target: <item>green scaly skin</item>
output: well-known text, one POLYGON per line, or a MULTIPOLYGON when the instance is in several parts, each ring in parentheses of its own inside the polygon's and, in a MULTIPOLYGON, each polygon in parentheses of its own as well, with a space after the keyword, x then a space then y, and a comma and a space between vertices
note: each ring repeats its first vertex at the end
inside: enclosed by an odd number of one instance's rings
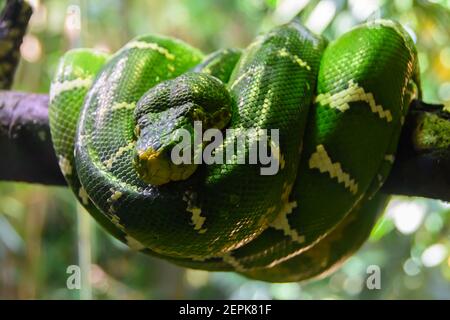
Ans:
POLYGON ((362 246, 369 236, 378 218, 381 214, 388 201, 389 197, 383 194, 377 194, 373 199, 361 204, 343 219, 336 228, 315 245, 300 254, 289 259, 270 268, 263 268, 242 272, 242 274, 250 278, 274 282, 295 282, 325 277, 337 269, 353 254, 362 246))
MULTIPOLYGON (((376 194, 388 175, 393 160, 403 120, 411 100, 420 96, 417 57, 413 42, 400 25, 394 22, 382 20, 363 25, 353 29, 326 47, 326 41, 311 33, 295 21, 260 36, 244 50, 221 50, 205 58, 201 53, 180 41, 154 36, 141 37, 132 41, 111 58, 86 50, 68 52, 63 58, 51 90, 50 121, 55 148, 68 183, 94 218, 116 237, 133 248, 168 260, 182 266, 213 271, 236 271, 252 278, 275 282, 298 281, 326 274, 333 270, 366 240, 386 199, 376 194), (175 127, 172 119, 165 127, 162 115, 173 114, 193 101, 195 106, 183 115, 183 125, 195 119, 192 114, 209 117, 202 100, 214 99, 218 91, 229 92, 231 99, 231 119, 226 128, 280 129, 280 170, 275 176, 260 176, 259 166, 230 164, 198 165, 194 174, 185 180, 156 185, 147 184, 136 160, 140 150, 153 150, 160 140, 157 132, 169 132, 175 127), (202 99, 194 101, 186 96, 197 97, 200 86, 202 99), (211 85, 221 85, 217 79, 224 83, 224 87, 211 90, 211 85), (79 79, 95 78, 93 85, 79 79), (204 74, 185 73, 190 70, 204 74), (155 140, 150 144, 148 136, 155 140), (161 94, 165 90, 171 94, 161 94)), ((224 148, 232 137, 227 136, 224 148)), ((221 128, 217 121, 212 125, 221 128)))

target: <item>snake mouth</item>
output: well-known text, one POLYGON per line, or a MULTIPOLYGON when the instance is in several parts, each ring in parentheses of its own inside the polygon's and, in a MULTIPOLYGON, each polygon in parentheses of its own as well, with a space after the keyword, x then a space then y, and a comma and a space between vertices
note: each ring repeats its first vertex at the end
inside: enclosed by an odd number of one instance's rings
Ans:
POLYGON ((150 148, 148 149, 137 153, 136 162, 136 169, 141 179, 146 183, 158 186, 174 181, 185 180, 191 176, 197 168, 197 164, 174 164, 170 156, 170 151, 162 150, 155 150, 150 148))

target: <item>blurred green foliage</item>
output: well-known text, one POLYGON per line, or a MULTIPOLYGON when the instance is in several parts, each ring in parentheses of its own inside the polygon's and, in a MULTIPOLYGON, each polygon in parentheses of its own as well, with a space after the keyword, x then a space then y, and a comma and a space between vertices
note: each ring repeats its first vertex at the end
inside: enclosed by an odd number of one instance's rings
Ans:
MULTIPOLYGON (((438 201, 395 197, 366 245, 340 269, 325 279, 298 284, 271 284, 248 280, 233 273, 210 273, 179 268, 160 260, 133 252, 101 230, 77 205, 70 191, 63 188, 0 182, 0 298, 44 298, 55 299, 102 298, 106 299, 191 298, 358 299, 394 299, 399 298, 450 299, 450 206, 438 201), (66 268, 71 265, 80 265, 85 276, 80 290, 68 290, 66 268), (367 268, 371 265, 381 266, 381 290, 370 290, 366 288, 367 268)), ((257 33, 288 20, 298 13, 308 27, 333 39, 359 22, 380 17, 397 19, 405 25, 416 40, 419 52, 425 101, 450 104, 450 0, 433 1, 407 0, 334 0, 317 1, 299 0, 200 0, 196 1, 178 0, 143 1, 107 0, 102 1, 72 0, 33 0, 34 11, 29 30, 21 49, 22 59, 15 81, 14 89, 36 92, 47 92, 59 58, 68 48, 80 46, 94 47, 113 52, 131 38, 142 33, 159 33, 180 38, 208 52, 223 47, 245 47, 257 33)))

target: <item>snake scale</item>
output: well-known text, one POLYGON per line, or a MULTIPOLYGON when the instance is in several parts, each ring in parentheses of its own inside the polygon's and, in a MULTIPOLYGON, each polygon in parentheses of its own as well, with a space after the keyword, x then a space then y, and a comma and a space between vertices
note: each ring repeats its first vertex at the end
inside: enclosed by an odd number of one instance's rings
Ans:
MULTIPOLYGON (((388 20, 377 20, 357 26, 330 43, 295 20, 260 35, 245 49, 224 49, 205 56, 198 50, 179 40, 155 35, 136 37, 112 56, 89 49, 70 50, 62 58, 50 89, 50 121, 52 138, 61 169, 69 185, 88 212, 111 234, 132 248, 186 267, 214 271, 235 271, 251 278, 275 282, 298 281, 325 275, 335 269, 366 240, 388 198, 378 193, 392 166, 402 125, 411 100, 420 97, 419 69, 414 42, 399 23, 388 20), (169 156, 180 139, 180 129, 194 133, 194 121, 201 123, 203 132, 215 128, 226 135, 213 154, 234 146, 238 132, 252 132, 249 143, 242 145, 235 156, 222 163, 174 164, 169 156), (261 175, 262 164, 238 162, 251 154, 252 143, 265 139, 280 168, 276 174, 261 175), (275 137, 270 129, 278 129, 278 144, 274 145, 275 137)), ((188 153, 198 147, 206 149, 209 143, 188 142, 188 153)))

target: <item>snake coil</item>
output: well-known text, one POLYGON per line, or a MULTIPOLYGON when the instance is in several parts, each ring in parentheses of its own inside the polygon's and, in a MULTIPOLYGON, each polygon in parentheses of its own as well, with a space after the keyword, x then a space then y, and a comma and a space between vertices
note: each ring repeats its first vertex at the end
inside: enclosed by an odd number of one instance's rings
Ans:
POLYGON ((414 43, 399 23, 387 20, 377 20, 354 28, 329 44, 294 20, 259 36, 244 50, 231 49, 221 50, 205 57, 200 51, 179 40, 153 35, 140 36, 131 41, 112 56, 86 49, 71 50, 63 56, 51 86, 50 119, 52 138, 61 169, 69 185, 88 212, 113 235, 133 248, 187 267, 215 271, 235 271, 252 278, 276 282, 298 281, 327 274, 336 268, 366 240, 388 197, 376 193, 387 177, 394 158, 401 128, 411 100, 420 97, 419 69, 414 43), (178 165, 170 161, 169 152, 179 140, 180 128, 194 133, 194 121, 201 122, 204 132, 214 128, 227 133, 215 152, 235 146, 236 132, 253 132, 248 143, 225 163, 178 165), (271 152, 277 151, 278 174, 261 175, 261 164, 243 164, 238 161, 239 155, 245 159, 251 152, 251 143, 260 142, 265 138, 271 152), (277 128, 279 144, 274 148, 275 136, 258 132, 277 128))

